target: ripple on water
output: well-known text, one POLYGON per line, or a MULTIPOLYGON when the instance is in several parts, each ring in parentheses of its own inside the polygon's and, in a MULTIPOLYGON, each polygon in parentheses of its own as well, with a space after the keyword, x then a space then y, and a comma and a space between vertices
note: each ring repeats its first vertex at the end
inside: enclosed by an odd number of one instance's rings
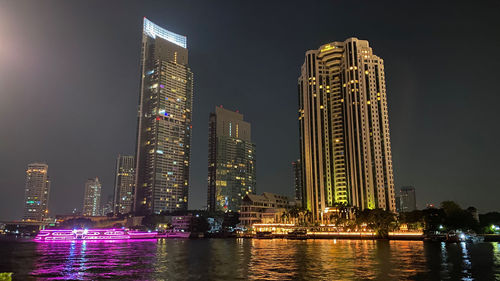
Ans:
POLYGON ((98 242, 44 243, 0 242, 0 272, 14 272, 14 280, 87 280, 106 279, 151 280, 367 280, 500 280, 500 248, 498 243, 462 244, 428 243, 417 241, 328 240, 308 240, 304 241, 279 239, 270 240, 262 239, 203 239, 199 240, 174 240, 130 241, 114 243, 98 242))

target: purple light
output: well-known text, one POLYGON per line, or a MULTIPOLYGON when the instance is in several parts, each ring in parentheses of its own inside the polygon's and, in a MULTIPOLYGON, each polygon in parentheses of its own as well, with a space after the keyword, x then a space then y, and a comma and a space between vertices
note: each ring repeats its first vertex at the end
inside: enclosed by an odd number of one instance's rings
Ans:
POLYGON ((49 230, 41 230, 38 234, 34 239, 36 241, 41 242, 45 241, 50 242, 60 241, 91 240, 117 240, 140 239, 147 239, 156 238, 158 234, 157 232, 128 231, 128 229, 123 230, 121 229, 92 229, 64 230, 53 229, 49 230))

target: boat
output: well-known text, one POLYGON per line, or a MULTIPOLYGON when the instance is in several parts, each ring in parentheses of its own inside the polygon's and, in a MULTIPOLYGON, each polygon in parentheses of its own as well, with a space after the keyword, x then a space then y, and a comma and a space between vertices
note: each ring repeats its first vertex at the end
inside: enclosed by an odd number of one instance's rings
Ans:
POLYGON ((308 238, 307 235, 307 230, 297 229, 287 233, 287 239, 298 240, 305 240, 308 238))
POLYGON ((75 229, 71 230, 63 229, 51 229, 41 230, 33 240, 40 242, 47 241, 67 241, 86 240, 116 240, 139 239, 148 239, 155 238, 159 234, 155 231, 140 231, 125 229, 75 229))
POLYGON ((273 239, 273 235, 271 231, 262 231, 260 232, 256 232, 256 238, 261 239, 273 239))
POLYGON ((189 232, 174 230, 173 231, 169 231, 163 232, 158 233, 156 237, 159 238, 181 238, 185 239, 190 237, 191 233, 189 232))
POLYGON ((466 239, 465 237, 466 242, 471 243, 479 243, 484 242, 484 237, 480 236, 478 236, 475 232, 471 231, 468 231, 466 234, 466 239))
POLYGON ((446 236, 446 242, 451 243, 455 243, 464 242, 466 241, 466 237, 464 233, 461 232, 449 231, 446 236))

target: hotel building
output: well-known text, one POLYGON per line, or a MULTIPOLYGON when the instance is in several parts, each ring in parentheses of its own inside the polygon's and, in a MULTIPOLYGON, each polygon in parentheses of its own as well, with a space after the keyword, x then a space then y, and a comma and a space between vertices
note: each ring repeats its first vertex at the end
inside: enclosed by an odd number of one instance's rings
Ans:
POLYGON ((225 109, 221 107, 216 107, 215 112, 210 114, 209 121, 209 144, 208 175, 207 210, 212 211, 238 212, 243 198, 248 194, 254 194, 256 191, 255 187, 256 183, 256 172, 255 168, 256 162, 256 146, 251 140, 251 124, 243 120, 243 114, 225 109))
POLYGON ((189 171, 190 163, 191 122, 193 91, 193 75, 188 64, 187 38, 169 31, 144 18, 140 67, 140 92, 137 135, 135 192, 134 211, 139 214, 158 213, 166 211, 186 210, 188 205, 189 171))
POLYGON ((101 185, 97 177, 94 179, 88 179, 85 184, 84 200, 83 205, 83 212, 82 212, 84 216, 100 216, 101 214, 100 208, 101 200, 101 185))
POLYGON ((272 224, 281 222, 283 220, 282 215, 294 205, 290 204, 288 197, 268 192, 265 192, 261 195, 251 194, 247 194, 242 201, 240 215, 239 219, 242 226, 249 227, 257 223, 261 223, 272 224))
POLYGON ((126 214, 132 211, 133 203, 133 196, 135 180, 135 160, 134 156, 119 155, 116 162, 115 179, 114 193, 113 200, 113 212, 116 214, 126 214))
POLYGON ((350 38, 342 42, 333 42, 322 46, 316 50, 306 51, 305 61, 301 68, 301 74, 298 79, 299 107, 298 115, 300 131, 300 147, 303 181, 303 206, 310 210, 315 220, 322 220, 324 212, 336 204, 343 204, 364 209, 380 208, 395 211, 394 185, 390 139, 387 101, 383 60, 374 54, 368 41, 350 38))
POLYGON ((41 221, 48 216, 48 206, 50 190, 50 182, 48 178, 48 165, 43 163, 33 163, 28 165, 26 172, 24 206, 24 211, 23 220, 37 221, 41 221))

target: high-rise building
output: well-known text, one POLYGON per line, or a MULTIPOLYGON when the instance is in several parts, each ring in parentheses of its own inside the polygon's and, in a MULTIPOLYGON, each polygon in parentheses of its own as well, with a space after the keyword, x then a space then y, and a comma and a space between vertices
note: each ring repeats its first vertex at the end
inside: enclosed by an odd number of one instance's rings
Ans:
MULTIPOLYGON (((101 214, 102 216, 106 216, 109 214, 115 214, 114 209, 114 199, 113 195, 109 195, 107 199, 107 200, 104 201, 101 207, 101 214)), ((102 199, 101 201, 103 201, 102 199)))
POLYGON ((397 211, 400 212, 409 212, 413 211, 417 209, 416 204, 416 195, 415 188, 411 186, 405 186, 401 188, 396 200, 398 202, 397 207, 397 211))
POLYGON ((114 193, 113 200, 113 212, 117 214, 124 214, 128 213, 132 211, 133 203, 133 199, 135 180, 135 160, 134 156, 119 155, 116 162, 115 179, 114 193))
POLYGON ((295 198, 296 204, 302 204, 302 200, 303 194, 302 195, 303 190, 302 179, 302 172, 301 163, 300 159, 297 160, 292 162, 293 177, 293 181, 295 194, 295 198))
POLYGON ((135 201, 134 209, 136 213, 145 214, 165 211, 186 210, 188 205, 190 154, 191 122, 193 91, 193 74, 188 65, 188 51, 185 37, 174 33, 162 28, 145 18, 144 18, 140 66, 141 71, 137 137, 136 165, 135 201))
POLYGON ((25 189, 24 213, 23 218, 24 220, 41 221, 48 216, 48 205, 50 190, 50 182, 48 176, 48 165, 43 163, 33 163, 28 165, 26 172, 25 189))
POLYGON ((94 179, 89 179, 86 181, 85 188, 83 207, 83 216, 100 216, 101 214, 100 208, 101 198, 101 185, 97 177, 94 179))
POLYGON ((325 211, 336 204, 343 204, 364 209, 380 208, 395 211, 394 186, 387 102, 383 60, 374 54, 367 41, 350 38, 343 42, 333 42, 322 46, 316 50, 306 51, 305 61, 301 68, 301 74, 298 79, 299 105, 300 148, 304 188, 303 195, 304 206, 311 211, 315 220, 321 220, 325 211))
POLYGON ((215 112, 210 114, 209 119, 209 138, 208 183, 207 210, 212 211, 239 212, 242 199, 247 194, 255 194, 256 190, 256 175, 255 164, 256 146, 251 140, 251 124, 243 120, 243 114, 225 109, 221 107, 216 107, 215 112))

